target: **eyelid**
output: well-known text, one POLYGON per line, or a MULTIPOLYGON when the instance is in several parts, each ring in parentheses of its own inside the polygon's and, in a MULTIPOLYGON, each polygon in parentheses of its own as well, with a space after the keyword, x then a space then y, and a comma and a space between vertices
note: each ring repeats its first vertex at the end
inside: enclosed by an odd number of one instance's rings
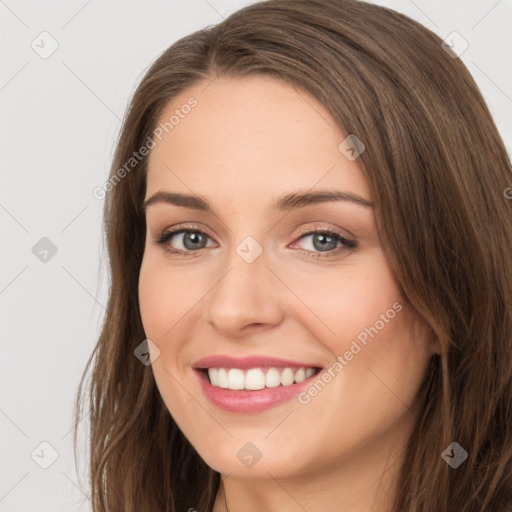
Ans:
MULTIPOLYGON (((166 228, 160 232, 160 236, 164 235, 172 231, 175 235, 179 232, 188 230, 201 232, 207 235, 212 239, 216 238, 209 233, 209 231, 198 224, 192 223, 187 223, 183 224, 179 224, 175 227, 173 226, 166 228)), ((308 234, 312 234, 317 231, 324 232, 331 232, 334 234, 336 234, 342 238, 346 238, 343 234, 338 232, 335 228, 326 227, 325 225, 321 225, 313 224, 313 226, 309 226, 306 228, 299 228, 299 230, 297 238, 299 238, 303 235, 308 234)), ((355 240, 357 239, 356 235, 345 229, 344 229, 348 234, 351 237, 355 240)))
MULTIPOLYGON (((330 235, 342 244, 341 246, 329 251, 313 251, 306 249, 298 249, 299 252, 307 255, 316 254, 318 259, 326 259, 337 256, 341 252, 348 250, 357 248, 358 244, 354 241, 355 235, 352 240, 347 238, 335 229, 321 225, 314 224, 305 228, 300 228, 299 233, 291 244, 293 245, 307 236, 313 235, 319 233, 330 235)), ((207 247, 195 250, 169 249, 165 245, 169 240, 184 232, 198 232, 205 235, 210 239, 214 240, 207 230, 195 223, 185 223, 185 224, 174 226, 164 229, 154 242, 159 246, 163 246, 166 252, 186 256, 195 256, 207 247)))
MULTIPOLYGON (((184 232, 198 232, 205 235, 214 241, 214 237, 208 232, 208 230, 202 227, 197 224, 191 223, 186 223, 182 225, 172 226, 159 231, 156 237, 153 241, 158 245, 162 245, 172 238, 184 232)), ((184 251, 189 253, 202 251, 201 249, 194 251, 184 251)), ((178 252, 182 251, 178 249, 172 249, 178 252)))
MULTIPOLYGON (((299 235, 301 236, 305 234, 310 234, 316 232, 323 232, 332 233, 342 238, 347 239, 347 236, 339 232, 341 228, 328 227, 324 224, 320 226, 318 223, 314 223, 312 227, 303 228, 299 228, 299 235)), ((348 235, 354 242, 357 240, 357 236, 349 231, 345 229, 343 229, 348 235)))
POLYGON ((341 243, 341 246, 329 251, 313 251, 306 249, 298 249, 307 254, 316 254, 319 259, 324 258, 324 259, 337 256, 341 252, 352 249, 356 249, 358 247, 358 243, 354 239, 350 239, 339 233, 338 231, 331 228, 321 227, 310 228, 302 229, 300 235, 292 244, 293 246, 299 241, 308 236, 320 233, 331 237, 341 243))
POLYGON ((171 226, 159 231, 157 237, 162 237, 172 232, 174 236, 180 232, 186 231, 197 232, 203 233, 209 237, 209 238, 214 239, 214 238, 207 229, 203 227, 198 224, 192 223, 185 223, 183 224, 179 224, 176 226, 171 226))

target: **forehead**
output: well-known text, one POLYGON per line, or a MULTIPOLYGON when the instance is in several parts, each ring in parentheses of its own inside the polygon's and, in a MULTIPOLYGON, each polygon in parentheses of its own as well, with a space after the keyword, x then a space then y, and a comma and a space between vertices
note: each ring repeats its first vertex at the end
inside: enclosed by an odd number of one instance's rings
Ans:
POLYGON ((165 127, 150 154, 148 162, 147 195, 162 189, 170 189, 210 196, 215 193, 221 200, 242 197, 250 201, 299 189, 342 187, 370 199, 367 181, 357 161, 350 161, 337 147, 348 135, 337 124, 327 109, 307 92, 294 88, 283 82, 273 78, 258 75, 235 78, 219 77, 210 83, 202 82, 184 91, 167 105, 159 121, 159 126, 165 127))

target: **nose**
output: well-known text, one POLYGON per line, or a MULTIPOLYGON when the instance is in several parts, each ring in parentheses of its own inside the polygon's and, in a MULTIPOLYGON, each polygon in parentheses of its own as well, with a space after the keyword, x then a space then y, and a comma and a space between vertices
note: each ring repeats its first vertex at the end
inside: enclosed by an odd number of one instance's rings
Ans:
POLYGON ((283 319, 283 310, 279 294, 275 292, 279 285, 279 281, 268 267, 268 262, 264 251, 253 261, 243 258, 237 250, 232 250, 226 260, 225 271, 220 275, 210 292, 205 298, 206 302, 205 313, 207 322, 213 326, 222 336, 234 338, 245 336, 250 332, 265 330, 272 326, 278 325, 283 319))

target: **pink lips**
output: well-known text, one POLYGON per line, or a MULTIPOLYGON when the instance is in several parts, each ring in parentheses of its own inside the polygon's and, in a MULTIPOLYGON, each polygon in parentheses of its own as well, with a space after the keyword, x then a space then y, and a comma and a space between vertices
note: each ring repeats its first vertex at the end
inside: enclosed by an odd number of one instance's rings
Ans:
POLYGON ((286 386, 280 386, 272 388, 266 388, 259 390, 231 390, 211 385, 206 375, 206 368, 237 368, 241 369, 254 368, 283 367, 302 368, 320 368, 320 366, 309 363, 300 363, 263 356, 253 356, 242 358, 236 358, 220 355, 203 358, 195 362, 192 366, 204 394, 212 403, 221 409, 230 412, 250 414, 261 412, 281 404, 294 398, 317 377, 316 373, 301 382, 286 386))
POLYGON ((304 368, 312 367, 316 368, 320 366, 307 362, 303 363, 290 361, 266 356, 250 356, 242 358, 238 358, 221 355, 216 355, 203 358, 196 361, 192 366, 194 369, 219 368, 238 368, 242 369, 262 367, 290 367, 295 368, 306 367, 304 368))

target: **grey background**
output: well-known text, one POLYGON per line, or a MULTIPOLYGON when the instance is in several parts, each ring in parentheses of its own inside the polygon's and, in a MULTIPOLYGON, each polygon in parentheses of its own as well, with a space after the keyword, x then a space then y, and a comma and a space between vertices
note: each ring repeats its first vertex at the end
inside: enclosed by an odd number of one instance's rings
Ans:
MULTIPOLYGON (((1 444, 0 511, 89 511, 88 488, 80 488, 72 451, 72 409, 79 378, 98 335, 106 303, 108 275, 101 235, 102 202, 91 193, 107 179, 116 136, 129 98, 151 61, 174 41, 191 32, 217 22, 249 2, 235 0, 113 1, 20 2, 0 0, 2 58, 0 84, 2 157, 1 161, 0 216, 2 231, 0 289, 1 313, 1 399, 0 414, 1 444), (30 45, 45 30, 58 42, 58 50, 45 60, 30 45), (38 253, 48 247, 47 236, 58 252, 38 253), (51 462, 52 448, 59 456, 46 470, 40 466, 51 462)), ((461 57, 477 81, 508 147, 512 147, 512 67, 510 58, 512 46, 512 4, 510 0, 469 1, 393 0, 374 2, 405 13, 443 37, 457 30, 470 44, 461 57)), ((82 442, 84 454, 78 471, 86 483, 86 439, 82 442)))

